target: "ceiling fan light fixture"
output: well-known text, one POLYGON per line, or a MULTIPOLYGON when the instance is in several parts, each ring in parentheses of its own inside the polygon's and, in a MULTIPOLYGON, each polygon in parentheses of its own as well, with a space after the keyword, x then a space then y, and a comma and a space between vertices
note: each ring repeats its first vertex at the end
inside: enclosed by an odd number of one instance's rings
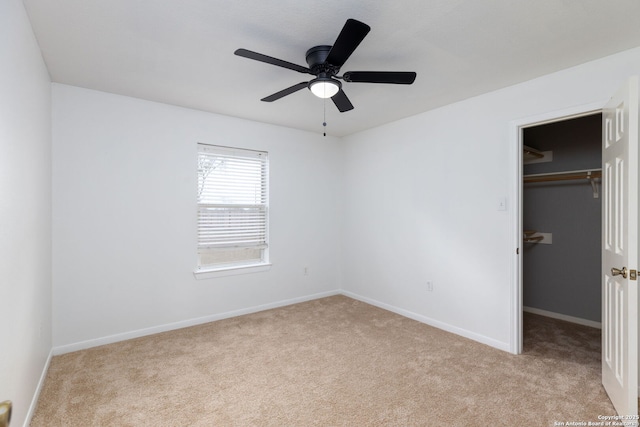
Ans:
POLYGON ((330 98, 337 94, 341 88, 341 84, 339 81, 332 79, 328 77, 319 77, 309 82, 309 88, 314 95, 320 98, 330 98))

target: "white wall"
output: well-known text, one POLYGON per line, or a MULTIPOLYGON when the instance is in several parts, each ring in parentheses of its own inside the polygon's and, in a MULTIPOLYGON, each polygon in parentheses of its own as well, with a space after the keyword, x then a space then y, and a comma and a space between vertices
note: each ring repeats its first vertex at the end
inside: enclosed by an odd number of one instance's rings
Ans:
POLYGON ((514 171, 513 121, 606 100, 625 79, 640 69, 640 49, 635 49, 338 140, 309 133, 62 85, 53 84, 54 146, 53 164, 54 346, 66 351, 259 308, 322 295, 341 289, 348 294, 506 350, 510 344, 514 256, 513 200, 507 200, 508 211, 498 211, 498 199, 512 196, 514 171), (268 272, 206 280, 193 279, 195 235, 194 193, 195 183, 195 145, 197 141, 267 150, 271 155, 271 240, 273 268, 268 272), (426 291, 426 281, 434 282, 434 292, 426 291), (305 265, 311 269, 308 278, 301 275, 305 265))
POLYGON ((66 351, 170 328, 244 311, 334 292, 339 289, 341 194, 343 169, 341 144, 337 139, 315 134, 53 83, 53 226, 54 346, 57 351, 66 351), (271 271, 196 281, 193 275, 196 259, 196 142, 267 150, 270 156, 270 251, 272 264, 271 271), (310 269, 307 277, 303 275, 305 265, 310 269))
MULTIPOLYGON (((640 72, 640 49, 635 49, 488 94, 473 98, 345 138, 346 150, 345 158, 346 184, 345 200, 343 282, 345 290, 359 297, 503 349, 509 349, 513 282, 512 269, 515 251, 511 211, 498 211, 498 199, 512 196, 514 158, 513 141, 510 134, 512 121, 587 104, 605 102, 629 76, 640 72), (434 291, 427 292, 426 281, 434 281, 434 291)), ((507 207, 514 210, 515 200, 508 200, 507 207)))
POLYGON ((21 425, 26 419, 51 349, 51 98, 49 77, 21 0, 0 1, 0 306, 0 323, 2 330, 0 341, 0 401, 11 400, 14 406, 12 425, 21 425))

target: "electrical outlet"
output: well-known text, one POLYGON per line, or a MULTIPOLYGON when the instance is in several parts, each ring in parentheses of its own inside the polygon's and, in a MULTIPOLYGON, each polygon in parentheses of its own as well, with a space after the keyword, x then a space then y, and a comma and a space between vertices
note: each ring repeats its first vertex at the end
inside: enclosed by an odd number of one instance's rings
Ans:
POLYGON ((431 281, 427 281, 426 283, 427 287, 427 291, 432 292, 434 289, 434 283, 431 281))

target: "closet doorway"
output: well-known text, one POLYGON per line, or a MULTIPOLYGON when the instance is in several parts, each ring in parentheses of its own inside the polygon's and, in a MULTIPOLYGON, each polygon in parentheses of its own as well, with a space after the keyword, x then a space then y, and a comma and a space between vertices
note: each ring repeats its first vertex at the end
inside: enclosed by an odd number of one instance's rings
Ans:
MULTIPOLYGON (((522 128, 523 153, 522 220, 523 229, 522 258, 522 301, 525 323, 529 313, 597 328, 601 328, 601 241, 602 217, 601 198, 602 132, 602 113, 597 111, 578 116, 530 126, 522 128)), ((527 334, 523 328, 523 345, 525 352, 527 347, 527 334)))

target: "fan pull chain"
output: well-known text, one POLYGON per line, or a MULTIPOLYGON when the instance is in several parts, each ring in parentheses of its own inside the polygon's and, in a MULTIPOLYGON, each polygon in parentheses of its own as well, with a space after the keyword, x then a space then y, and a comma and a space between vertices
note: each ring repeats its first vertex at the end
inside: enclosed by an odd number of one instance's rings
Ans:
POLYGON ((323 130, 324 128, 323 136, 326 137, 326 124, 327 126, 326 119, 326 98, 324 98, 323 101, 323 130))

